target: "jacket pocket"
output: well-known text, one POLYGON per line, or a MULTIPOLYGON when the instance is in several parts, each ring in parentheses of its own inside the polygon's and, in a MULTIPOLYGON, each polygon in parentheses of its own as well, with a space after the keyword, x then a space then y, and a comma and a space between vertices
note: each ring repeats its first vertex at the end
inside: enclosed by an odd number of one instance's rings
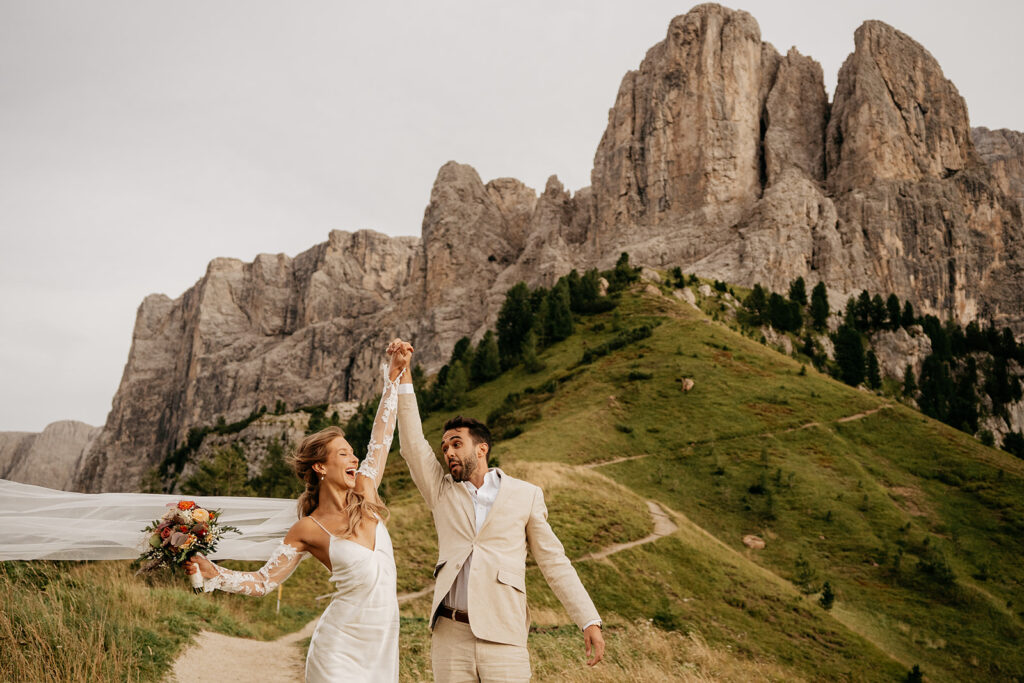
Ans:
POLYGON ((498 582, 509 586, 525 594, 526 590, 525 581, 525 573, 502 568, 498 570, 497 575, 498 582))
POLYGON ((433 578, 437 578, 438 575, 443 568, 447 563, 447 561, 441 561, 437 563, 433 572, 433 578))

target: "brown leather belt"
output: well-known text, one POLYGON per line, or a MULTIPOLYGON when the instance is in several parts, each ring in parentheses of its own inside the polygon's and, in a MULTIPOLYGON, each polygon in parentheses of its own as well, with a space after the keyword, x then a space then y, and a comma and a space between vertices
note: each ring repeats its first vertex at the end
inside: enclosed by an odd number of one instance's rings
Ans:
POLYGON ((441 617, 445 617, 449 619, 467 624, 469 624, 469 616, 467 611, 456 610, 442 604, 437 609, 436 614, 441 617))

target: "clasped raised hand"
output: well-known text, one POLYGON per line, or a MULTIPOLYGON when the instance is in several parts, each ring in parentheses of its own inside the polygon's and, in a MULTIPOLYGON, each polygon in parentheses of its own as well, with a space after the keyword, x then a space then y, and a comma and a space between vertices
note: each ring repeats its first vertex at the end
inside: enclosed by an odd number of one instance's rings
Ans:
POLYGON ((390 359, 390 378, 393 382, 405 369, 409 367, 414 349, 410 343, 404 341, 399 338, 396 338, 388 345, 386 353, 390 359))

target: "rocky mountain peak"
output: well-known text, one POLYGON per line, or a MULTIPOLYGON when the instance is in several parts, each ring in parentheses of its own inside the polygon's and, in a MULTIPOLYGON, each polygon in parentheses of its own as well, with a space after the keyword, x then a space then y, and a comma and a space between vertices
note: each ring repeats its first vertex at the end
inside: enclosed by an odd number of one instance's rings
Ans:
POLYGON ((827 157, 830 187, 838 192, 869 185, 873 179, 894 180, 914 180, 947 178, 978 160, 972 145, 966 104, 954 85, 944 77, 941 67, 927 50, 907 35, 880 21, 867 21, 856 30, 854 51, 841 67, 827 137, 827 157))
POLYGON ((762 45, 758 24, 749 14, 707 3, 671 20, 665 40, 650 49, 637 71, 629 72, 623 79, 596 154, 592 177, 598 231, 614 231, 631 222, 655 224, 705 208, 747 207, 761 193, 762 179, 760 159, 760 132, 766 81, 772 78, 778 54, 762 45))

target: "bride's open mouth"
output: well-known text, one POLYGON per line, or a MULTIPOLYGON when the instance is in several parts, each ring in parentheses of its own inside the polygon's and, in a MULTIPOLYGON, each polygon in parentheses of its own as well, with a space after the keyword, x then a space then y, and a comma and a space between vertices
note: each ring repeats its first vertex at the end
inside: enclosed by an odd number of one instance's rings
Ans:
POLYGON ((356 468, 349 468, 345 470, 345 474, 349 477, 354 478, 356 475, 356 468))

